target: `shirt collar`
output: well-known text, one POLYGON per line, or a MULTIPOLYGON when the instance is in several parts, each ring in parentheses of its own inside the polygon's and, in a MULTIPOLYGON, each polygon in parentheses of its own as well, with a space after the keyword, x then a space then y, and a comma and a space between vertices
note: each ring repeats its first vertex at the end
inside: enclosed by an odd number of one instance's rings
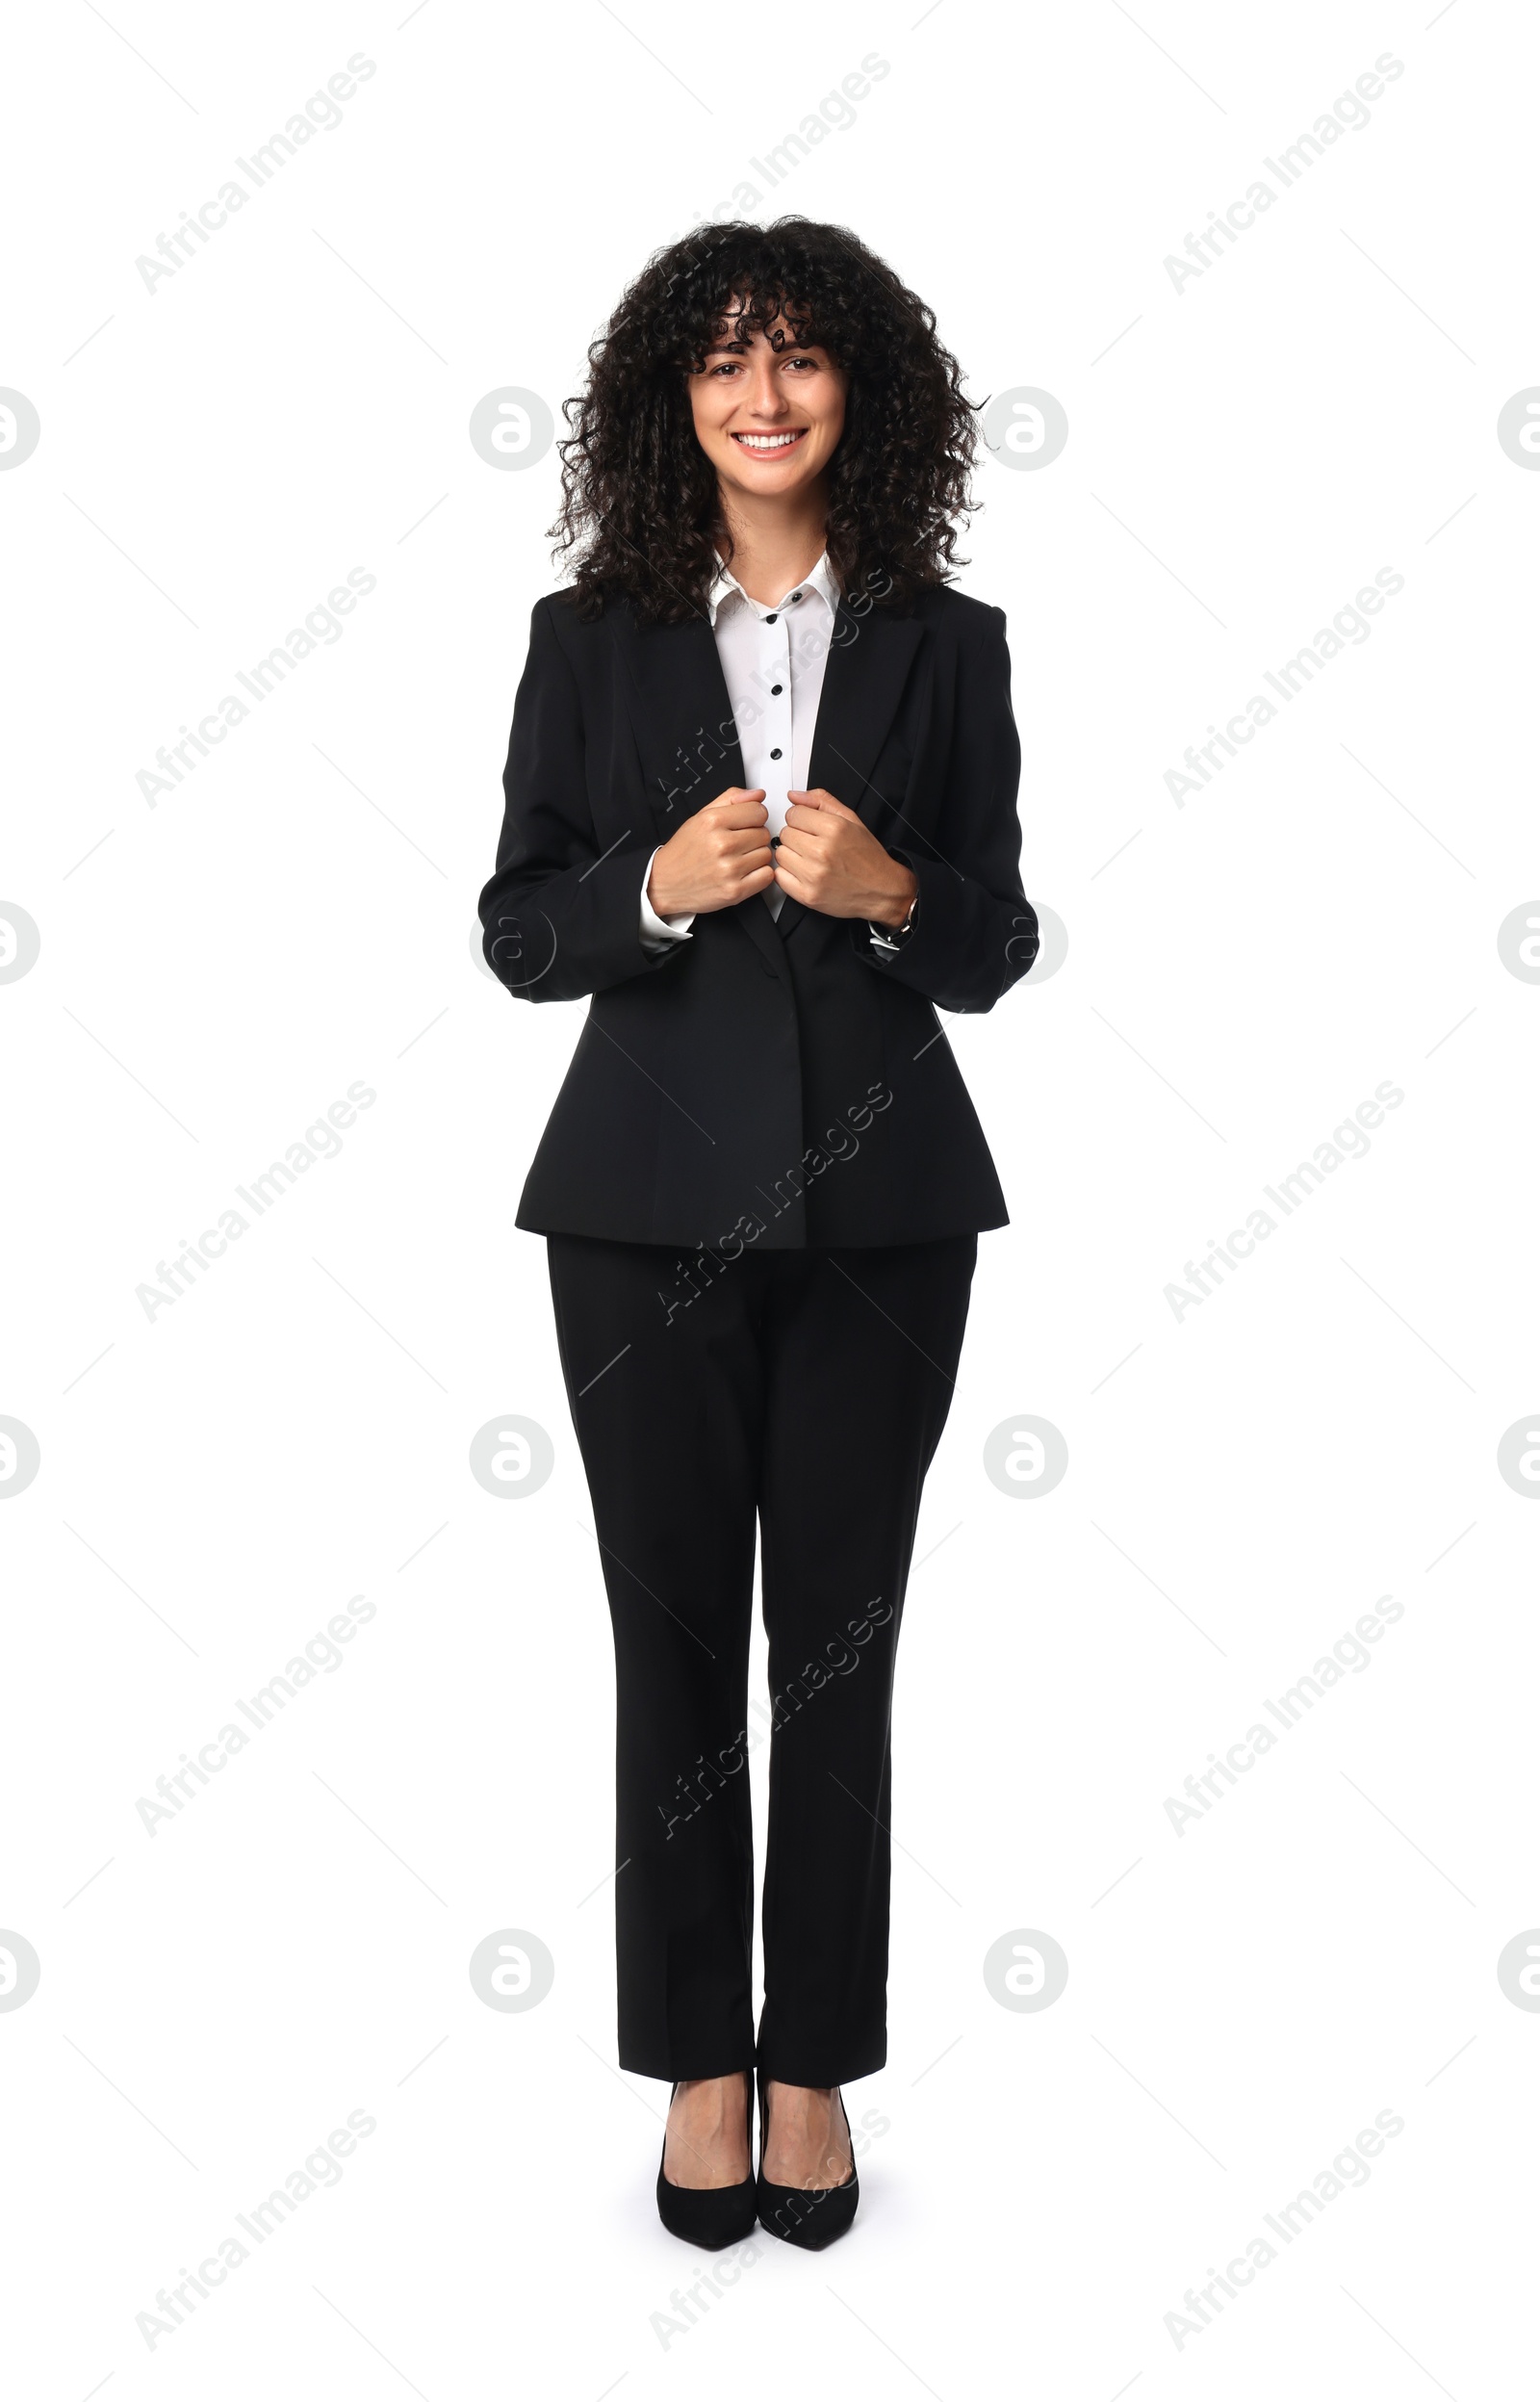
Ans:
MULTIPOLYGON (((718 555, 716 561, 717 572, 707 596, 707 611, 713 629, 721 607, 735 597, 759 618, 777 613, 791 601, 789 592, 773 607, 753 601, 718 555)), ((838 605, 839 589, 826 551, 808 574, 794 589, 799 596, 817 594, 833 613, 838 605)))

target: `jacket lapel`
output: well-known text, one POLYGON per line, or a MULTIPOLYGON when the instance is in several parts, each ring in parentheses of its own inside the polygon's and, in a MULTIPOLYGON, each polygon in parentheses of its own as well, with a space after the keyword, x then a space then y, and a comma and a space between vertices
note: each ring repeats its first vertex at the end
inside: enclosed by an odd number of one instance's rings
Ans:
MULTIPOLYGON (((841 604, 836 614, 821 694, 808 770, 808 789, 828 789, 875 832, 886 806, 885 797, 869 780, 894 717, 924 633, 920 619, 893 617, 875 610, 858 619, 841 604)), ((808 914, 804 905, 787 897, 775 923, 782 937, 788 936, 808 914)))
MULTIPOLYGON (((680 625, 638 628, 628 607, 616 612, 616 637, 626 678, 628 712, 636 735, 649 808, 659 841, 725 788, 746 783, 739 741, 712 630, 705 613, 680 625)), ((808 768, 808 788, 827 788, 876 831, 886 802, 870 780, 923 637, 922 621, 874 612, 858 619, 841 604, 836 611, 808 768)), ((757 893, 732 912, 768 962, 777 964, 780 943, 808 913, 788 895, 774 919, 757 893)))
POLYGON ((616 613, 617 640, 626 670, 628 711, 637 737, 650 812, 660 839, 666 839, 690 815, 726 788, 745 782, 741 750, 712 630, 705 614, 680 625, 639 628, 628 609, 616 613))
MULTIPOLYGON (((637 739, 649 808, 658 841, 666 840, 685 819, 726 788, 747 783, 740 745, 711 625, 704 614, 681 625, 641 629, 627 609, 616 613, 617 642, 626 668, 628 711, 637 739)), ((761 895, 757 893, 731 912, 772 969, 782 973, 780 935, 761 895)))

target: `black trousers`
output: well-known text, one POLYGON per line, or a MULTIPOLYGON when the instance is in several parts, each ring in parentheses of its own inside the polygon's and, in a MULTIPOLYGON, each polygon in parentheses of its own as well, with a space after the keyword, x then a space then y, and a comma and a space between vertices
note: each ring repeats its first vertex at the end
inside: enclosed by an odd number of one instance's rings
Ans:
POLYGON ((723 2075, 758 2063, 777 2079, 809 2086, 850 2082, 885 2064, 890 1858, 889 1724, 895 1652, 923 1481, 945 1421, 964 1330, 977 1237, 879 1249, 711 1254, 556 1234, 547 1239, 561 1360, 601 1543, 617 1665, 617 1928, 620 2065, 666 2080, 723 2075), (757 1518, 769 1660, 770 1795, 763 1900, 763 2004, 757 2048, 753 2013, 753 1839, 747 1757, 757 1742, 747 1694, 757 1518))

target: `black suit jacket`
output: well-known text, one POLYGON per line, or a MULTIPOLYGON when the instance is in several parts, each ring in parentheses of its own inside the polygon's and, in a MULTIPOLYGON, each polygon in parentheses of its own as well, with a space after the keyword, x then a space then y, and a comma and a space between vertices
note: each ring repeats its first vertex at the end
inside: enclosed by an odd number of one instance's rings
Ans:
POLYGON ((706 619, 643 629, 625 601, 585 625, 564 592, 539 601, 514 712, 496 870, 479 896, 486 961, 514 995, 538 1001, 592 996, 581 1037, 523 1189, 520 1227, 692 1248, 878 1246, 938 1239, 1009 1222, 993 1163, 936 1011, 986 1011, 1030 968, 1038 947, 1037 919, 1019 885, 1018 767, 1003 613, 946 587, 924 594, 908 613, 836 611, 808 777, 859 814, 918 880, 914 923, 891 956, 873 947, 867 923, 825 917, 786 897, 777 920, 757 893, 730 910, 695 916, 690 938, 652 956, 639 940, 639 897, 646 858, 693 812, 746 777, 712 631, 706 619))

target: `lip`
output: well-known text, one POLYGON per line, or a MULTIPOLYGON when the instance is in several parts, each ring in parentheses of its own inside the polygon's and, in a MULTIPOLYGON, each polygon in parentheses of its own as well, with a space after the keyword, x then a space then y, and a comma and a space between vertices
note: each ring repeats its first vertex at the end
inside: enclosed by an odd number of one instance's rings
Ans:
POLYGON ((730 437, 737 447, 751 456, 773 460, 790 455, 806 436, 808 427, 778 428, 770 437, 773 447, 758 448, 760 437, 748 432, 732 431, 730 437))

